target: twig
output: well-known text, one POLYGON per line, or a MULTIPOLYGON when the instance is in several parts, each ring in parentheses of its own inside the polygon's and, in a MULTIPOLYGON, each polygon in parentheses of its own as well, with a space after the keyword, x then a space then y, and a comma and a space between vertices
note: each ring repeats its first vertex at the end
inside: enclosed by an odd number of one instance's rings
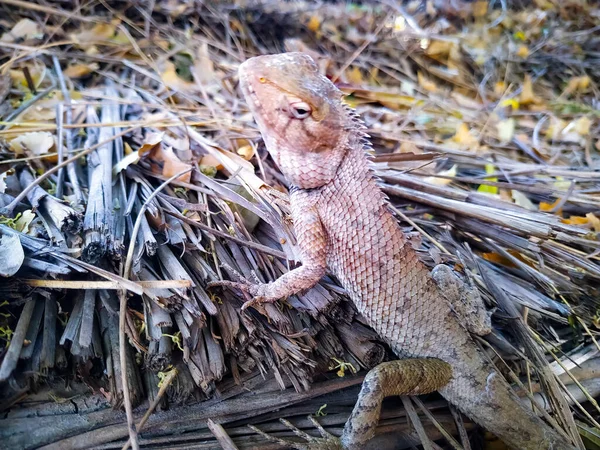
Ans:
MULTIPOLYGON (((159 390, 154 400, 136 427, 137 432, 140 432, 158 404, 159 404, 162 398, 169 387, 178 374, 178 370, 174 368, 168 373, 167 377, 163 380, 159 390)), ((122 450, 127 450, 131 444, 131 436, 128 441, 123 445, 122 450)))
POLYGON ((21 313, 14 333, 11 340, 9 347, 0 366, 0 381, 6 381, 16 367, 24 341, 34 309, 35 301, 31 299, 26 302, 21 313))
MULTIPOLYGON (((139 450, 139 445, 137 439, 137 431, 133 419, 133 410, 130 396, 128 388, 128 380, 126 374, 127 361, 126 356, 125 328, 127 300, 127 291, 122 290, 120 294, 119 325, 119 347, 120 359, 122 370, 122 379, 124 403, 126 412, 130 439, 131 445, 134 450, 139 450)), ((189 168, 171 177, 160 185, 148 198, 142 206, 139 212, 130 237, 130 241, 123 271, 123 277, 128 280, 133 260, 133 255, 138 232, 142 222, 142 218, 151 201, 172 181, 191 171, 194 168, 189 168)))

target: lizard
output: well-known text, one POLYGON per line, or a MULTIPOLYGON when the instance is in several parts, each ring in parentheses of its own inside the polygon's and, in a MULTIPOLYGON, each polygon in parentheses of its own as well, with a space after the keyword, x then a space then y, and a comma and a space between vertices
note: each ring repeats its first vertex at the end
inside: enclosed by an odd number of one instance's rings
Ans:
MULTIPOLYGON (((337 278, 362 316, 400 359, 383 363, 370 371, 365 378, 357 403, 339 439, 321 430, 322 438, 311 438, 310 445, 296 448, 325 449, 359 449, 373 436, 383 397, 390 395, 410 395, 437 391, 458 409, 501 439, 512 448, 524 450, 570 450, 576 448, 564 431, 554 429, 531 411, 523 407, 509 385, 485 358, 459 316, 466 308, 451 304, 457 300, 446 295, 410 244, 395 217, 370 165, 371 146, 366 126, 357 113, 342 101, 343 94, 329 79, 321 74, 311 57, 300 52, 257 56, 244 61, 238 70, 241 89, 269 153, 290 185, 290 207, 302 264, 272 282, 263 284, 243 279, 219 282, 242 290, 252 297, 243 307, 279 300, 313 287, 328 271, 337 278)), ((308 435, 296 429, 297 434, 308 435)))

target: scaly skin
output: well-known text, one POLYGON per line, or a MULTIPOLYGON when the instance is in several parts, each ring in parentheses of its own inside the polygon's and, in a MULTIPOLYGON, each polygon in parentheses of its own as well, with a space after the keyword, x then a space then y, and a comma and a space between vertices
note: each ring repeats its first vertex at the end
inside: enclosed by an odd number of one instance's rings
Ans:
MULTIPOLYGON (((268 150, 292 186, 290 196, 291 208, 302 259, 302 266, 285 274, 275 282, 263 285, 240 284, 255 299, 249 303, 275 301, 314 286, 328 269, 337 277, 360 312, 400 358, 419 358, 425 367, 429 364, 446 371, 443 361, 453 369, 449 383, 444 377, 431 382, 448 401, 513 447, 524 450, 571 449, 575 448, 561 435, 520 404, 501 375, 497 374, 485 360, 402 232, 370 170, 366 152, 369 148, 364 126, 356 114, 341 102, 341 92, 327 79, 319 74, 311 58, 300 53, 254 57, 243 63, 239 70, 241 86, 258 125, 268 150)), ((373 417, 362 421, 360 399, 341 439, 345 448, 359 447, 359 442, 372 426, 373 417)), ((378 377, 377 372, 363 387, 363 391, 390 385, 390 376, 378 377)), ((385 389, 387 394, 413 393, 409 386, 400 385, 385 389)))

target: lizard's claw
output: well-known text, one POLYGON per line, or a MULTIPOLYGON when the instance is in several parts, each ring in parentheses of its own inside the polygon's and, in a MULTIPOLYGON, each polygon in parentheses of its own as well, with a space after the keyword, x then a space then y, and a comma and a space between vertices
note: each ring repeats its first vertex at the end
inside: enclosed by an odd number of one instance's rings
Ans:
POLYGON ((280 422, 290 429, 295 435, 303 439, 306 442, 299 442, 282 439, 266 433, 252 425, 247 425, 253 430, 270 441, 278 443, 297 450, 344 450, 339 438, 333 435, 327 431, 320 425, 316 419, 309 415, 308 418, 318 430, 322 437, 315 437, 308 434, 298 428, 285 419, 280 419, 280 422))
POLYGON ((252 298, 244 303, 241 309, 244 310, 251 306, 255 306, 264 303, 273 301, 276 299, 270 300, 265 294, 265 284, 261 283, 256 274, 252 271, 252 275, 255 281, 250 281, 230 266, 224 263, 222 266, 231 274, 231 276, 236 281, 220 280, 207 283, 207 288, 210 289, 214 287, 227 287, 233 289, 238 289, 252 297, 252 298))

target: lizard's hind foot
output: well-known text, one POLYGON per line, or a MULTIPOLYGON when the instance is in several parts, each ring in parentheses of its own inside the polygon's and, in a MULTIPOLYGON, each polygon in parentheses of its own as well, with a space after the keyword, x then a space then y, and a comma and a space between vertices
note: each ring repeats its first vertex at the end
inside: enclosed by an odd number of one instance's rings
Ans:
POLYGON ((339 438, 325 430, 314 417, 309 415, 308 418, 318 430, 322 437, 315 437, 308 434, 301 430, 285 419, 279 420, 297 436, 303 439, 306 442, 297 442, 279 438, 264 432, 258 428, 252 425, 248 425, 251 429, 271 442, 275 442, 293 449, 300 450, 344 450, 339 438))

